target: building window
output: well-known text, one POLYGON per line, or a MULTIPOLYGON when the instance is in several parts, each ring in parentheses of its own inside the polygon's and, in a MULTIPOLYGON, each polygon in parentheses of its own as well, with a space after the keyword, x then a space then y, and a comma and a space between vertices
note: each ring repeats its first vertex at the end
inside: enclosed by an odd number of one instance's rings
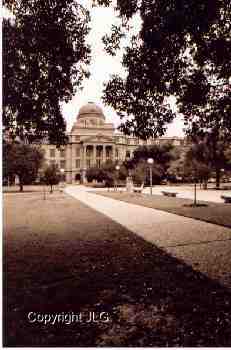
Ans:
POLYGON ((55 157, 55 149, 50 149, 50 157, 53 158, 55 157))
POLYGON ((65 158, 65 151, 66 150, 62 149, 60 151, 60 156, 61 158, 65 158))
POLYGON ((96 161, 96 165, 99 169, 101 165, 101 160, 99 159, 97 159, 96 161))
POLYGON ((76 157, 80 157, 80 148, 76 148, 76 157))
POLYGON ((65 169, 66 168, 66 164, 65 160, 61 160, 60 163, 60 169, 65 169))
POLYGON ((80 136, 75 136, 75 141, 78 142, 80 141, 80 136))
POLYGON ((51 160, 50 163, 51 167, 52 166, 56 164, 55 160, 51 160))
POLYGON ((80 168, 80 159, 77 159, 76 162, 76 168, 80 168))
POLYGON ((117 148, 115 151, 115 157, 118 158, 119 158, 119 152, 117 148))

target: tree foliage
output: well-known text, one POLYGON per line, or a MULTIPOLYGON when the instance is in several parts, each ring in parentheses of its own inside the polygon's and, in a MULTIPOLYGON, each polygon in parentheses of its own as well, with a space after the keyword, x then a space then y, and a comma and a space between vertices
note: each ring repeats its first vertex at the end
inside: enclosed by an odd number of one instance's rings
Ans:
POLYGON ((128 169, 133 169, 132 174, 135 182, 140 183, 149 181, 149 174, 148 172, 149 166, 147 162, 148 158, 153 158, 154 162, 152 166, 152 170, 153 178, 154 183, 160 183, 160 181, 166 177, 168 169, 172 160, 175 159, 174 147, 170 143, 166 143, 162 145, 157 144, 149 146, 140 146, 134 151, 132 160, 126 162, 128 169))
POLYGON ((124 181, 128 175, 127 168, 123 165, 121 165, 119 170, 116 170, 116 168, 117 162, 114 162, 110 160, 108 160, 103 164, 99 167, 92 167, 88 169, 87 170, 86 175, 88 182, 96 181, 101 182, 105 182, 106 185, 111 186, 113 185, 115 180, 119 180, 124 181))
POLYGON ((54 192, 53 191, 53 186, 58 184, 60 182, 61 178, 61 176, 59 168, 57 164, 51 164, 46 167, 44 171, 44 175, 43 179, 46 184, 50 186, 50 193, 54 192))
POLYGON ((198 181, 198 180, 202 183, 204 183, 204 188, 208 187, 207 186, 207 183, 212 171, 212 168, 210 152, 207 146, 204 142, 199 142, 201 143, 194 143, 187 152, 185 156, 184 167, 184 176, 189 177, 190 177, 194 180, 198 181))
POLYGON ((88 31, 89 14, 80 3, 73 0, 5 0, 3 5, 11 11, 13 18, 3 19, 3 122, 5 129, 10 131, 12 137, 18 134, 21 138, 25 138, 31 142, 48 136, 50 143, 59 145, 66 142, 65 130, 66 126, 60 110, 60 102, 70 100, 75 92, 80 86, 83 78, 89 75, 86 66, 89 62, 89 48, 84 40, 88 31))
POLYGON ((23 144, 15 143, 7 143, 3 142, 3 167, 4 171, 3 176, 12 178, 18 176, 19 179, 20 191, 23 191, 23 185, 27 184, 31 184, 37 178, 39 168, 41 167, 44 160, 44 155, 41 149, 37 146, 32 146, 23 144))
POLYGON ((215 171, 216 177, 216 187, 218 188, 220 187, 221 169, 230 170, 229 159, 229 154, 230 144, 225 142, 221 140, 217 140, 216 143, 213 138, 207 136, 201 140, 197 140, 197 142, 194 142, 189 150, 186 155, 185 166, 188 170, 188 172, 193 172, 195 176, 200 178, 205 181, 207 181, 211 173, 215 171))
MULTIPOLYGON (((117 110, 122 120, 121 129, 127 133, 132 133, 143 138, 150 136, 160 136, 166 131, 166 125, 174 118, 173 114, 165 103, 165 96, 175 95, 180 111, 184 113, 186 126, 189 133, 196 133, 202 130, 213 131, 218 119, 221 133, 231 134, 230 105, 230 91, 229 87, 230 69, 230 1, 226 0, 147 0, 117 0, 115 7, 121 19, 121 26, 115 36, 115 27, 110 42, 107 36, 106 42, 112 51, 113 42, 118 48, 119 31, 129 32, 131 19, 138 14, 141 21, 141 27, 138 33, 132 37, 131 43, 126 48, 122 63, 127 73, 126 79, 114 75, 106 86, 104 93, 104 100, 117 110), (126 114, 130 117, 127 121, 122 121, 126 114), (219 92, 214 99, 214 91, 219 92), (222 91, 217 91, 220 85, 222 91), (198 129, 192 128, 196 124, 198 129)), ((99 4, 108 6, 112 1, 99 0, 99 4)))

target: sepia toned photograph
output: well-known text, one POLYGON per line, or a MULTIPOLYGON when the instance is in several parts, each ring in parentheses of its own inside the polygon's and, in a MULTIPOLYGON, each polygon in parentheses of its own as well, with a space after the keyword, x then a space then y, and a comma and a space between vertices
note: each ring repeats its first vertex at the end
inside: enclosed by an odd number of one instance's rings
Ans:
POLYGON ((166 348, 231 347, 231 52, 231 3, 227 0, 2 0, 2 228, 2 253, 3 347, 75 347, 166 348))

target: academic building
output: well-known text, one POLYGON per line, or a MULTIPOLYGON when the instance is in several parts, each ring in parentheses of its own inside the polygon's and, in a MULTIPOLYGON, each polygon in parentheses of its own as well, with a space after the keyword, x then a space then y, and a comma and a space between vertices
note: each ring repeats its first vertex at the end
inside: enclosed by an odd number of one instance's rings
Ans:
POLYGON ((67 183, 86 182, 86 170, 91 167, 95 166, 99 167, 108 160, 110 160, 121 163, 126 159, 132 157, 134 150, 140 145, 150 145, 156 143, 171 142, 173 145, 183 147, 185 142, 183 138, 175 137, 164 137, 157 139, 150 139, 146 141, 131 136, 127 136, 117 131, 112 123, 107 123, 102 109, 94 103, 90 102, 80 108, 75 122, 68 136, 68 144, 59 150, 54 145, 44 144, 42 146, 45 152, 45 159, 48 164, 58 164, 59 168, 65 170, 65 178, 67 183))

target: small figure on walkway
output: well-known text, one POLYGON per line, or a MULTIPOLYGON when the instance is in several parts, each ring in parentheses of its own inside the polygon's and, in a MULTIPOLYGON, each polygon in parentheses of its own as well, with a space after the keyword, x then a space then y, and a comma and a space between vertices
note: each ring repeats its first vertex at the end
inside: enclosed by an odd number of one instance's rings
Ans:
POLYGON ((126 191, 132 193, 133 191, 133 181, 131 176, 128 176, 126 179, 126 191))

